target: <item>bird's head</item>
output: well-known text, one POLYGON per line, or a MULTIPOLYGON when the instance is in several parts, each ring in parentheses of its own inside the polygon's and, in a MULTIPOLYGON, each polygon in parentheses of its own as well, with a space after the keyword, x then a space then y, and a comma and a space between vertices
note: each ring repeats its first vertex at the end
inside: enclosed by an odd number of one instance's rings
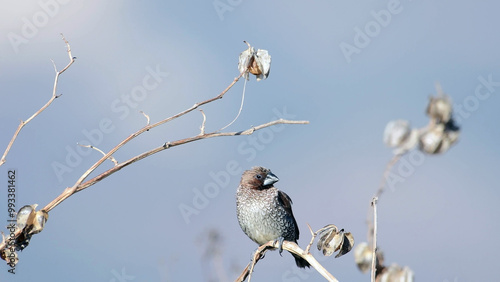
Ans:
POLYGON ((279 178, 275 175, 268 169, 263 167, 253 167, 252 169, 248 170, 243 173, 241 181, 241 185, 248 187, 252 189, 259 189, 257 190, 266 189, 272 187, 275 182, 279 181, 279 178))

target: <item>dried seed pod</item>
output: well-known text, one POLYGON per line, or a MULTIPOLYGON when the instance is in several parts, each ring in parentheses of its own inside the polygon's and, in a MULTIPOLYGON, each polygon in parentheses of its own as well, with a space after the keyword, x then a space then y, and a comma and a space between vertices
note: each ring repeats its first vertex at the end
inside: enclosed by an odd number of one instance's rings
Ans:
POLYGON ((341 244, 339 253, 334 257, 337 258, 349 252, 351 252, 350 251, 354 245, 354 240, 353 235, 349 232, 345 232, 342 237, 342 244, 341 244))
POLYGON ((429 103, 427 107, 426 112, 429 117, 434 120, 434 123, 447 123, 451 119, 452 111, 452 106, 450 98, 446 95, 440 94, 436 97, 429 97, 429 103))
POLYGON ((38 205, 36 204, 32 205, 26 205, 24 206, 18 211, 16 221, 17 227, 21 230, 23 230, 26 226, 28 219, 31 214, 35 212, 35 210, 38 205))
POLYGON ((392 264, 392 265, 382 270, 382 271, 378 276, 377 274, 376 281, 379 282, 391 282, 395 281, 402 282, 413 282, 414 280, 414 273, 410 268, 406 266, 403 268, 396 264, 392 264))
POLYGON ((15 250, 14 251, 10 248, 6 248, 0 253, 0 257, 7 262, 7 263, 10 267, 14 268, 15 266, 18 262, 19 261, 18 256, 15 250))
POLYGON ((318 250, 322 250, 324 255, 327 256, 331 256, 339 247, 341 243, 342 236, 339 236, 339 232, 337 227, 335 225, 331 224, 326 226, 319 232, 319 239, 317 245, 318 250))
POLYGON ((32 235, 22 232, 16 239, 15 246, 16 246, 16 250, 21 251, 23 250, 29 245, 32 235))
POLYGON ((404 120, 394 120, 396 121, 391 121, 387 124, 385 129, 383 138, 385 144, 389 147, 395 147, 394 154, 401 154, 415 147, 418 141, 418 131, 414 129, 412 130, 408 121, 404 120))
POLYGON ((249 73, 256 75, 258 82, 262 79, 266 79, 269 75, 271 63, 271 57, 267 50, 259 49, 256 51, 248 42, 244 41, 248 45, 248 49, 242 52, 239 57, 238 70, 239 68, 240 73, 245 72, 244 76, 248 81, 249 77, 249 73))
POLYGON ((44 210, 40 210, 38 211, 37 211, 35 216, 34 216, 32 224, 33 226, 31 230, 29 232, 30 236, 32 234, 36 234, 42 231, 48 218, 48 213, 44 210))
POLYGON ((346 232, 345 233, 343 229, 339 230, 335 225, 331 224, 326 226, 319 231, 319 239, 317 245, 318 250, 322 250, 325 256, 331 256, 335 252, 340 251, 335 257, 337 258, 349 252, 354 244, 354 238, 350 232, 346 232))
POLYGON ((419 146, 420 150, 426 153, 431 154, 440 154, 446 152, 458 139, 460 132, 459 127, 455 124, 453 119, 451 119, 445 124, 436 124, 421 133, 419 139, 419 146))
POLYGON ((369 246, 366 242, 363 242, 358 244, 354 250, 354 254, 355 262, 360 270, 361 272, 365 273, 369 270, 371 266, 372 256, 372 252, 369 246))
MULTIPOLYGON (((357 245, 354 251, 354 255, 355 261, 357 265, 361 272, 365 273, 371 269, 373 247, 365 242, 362 242, 357 245)), ((377 269, 383 268, 384 259, 383 252, 377 249, 376 256, 376 265, 377 269)))

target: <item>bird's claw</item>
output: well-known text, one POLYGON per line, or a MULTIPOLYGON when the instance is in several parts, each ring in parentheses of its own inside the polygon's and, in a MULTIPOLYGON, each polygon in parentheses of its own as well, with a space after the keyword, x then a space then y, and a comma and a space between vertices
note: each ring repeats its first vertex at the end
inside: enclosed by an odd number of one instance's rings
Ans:
POLYGON ((283 248, 282 249, 284 238, 282 237, 280 237, 276 239, 274 243, 275 244, 279 242, 278 249, 280 256, 282 256, 283 248))

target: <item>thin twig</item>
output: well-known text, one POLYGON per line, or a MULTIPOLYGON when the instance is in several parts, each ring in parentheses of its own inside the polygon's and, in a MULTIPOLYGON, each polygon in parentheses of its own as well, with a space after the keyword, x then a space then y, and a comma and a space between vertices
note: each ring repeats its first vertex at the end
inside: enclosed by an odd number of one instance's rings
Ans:
POLYGON ((371 278, 371 282, 375 282, 376 266, 376 261, 377 241, 377 204, 378 198, 374 197, 372 200, 371 204, 373 208, 374 219, 373 222, 374 227, 373 230, 373 242, 372 259, 371 278))
POLYGON ((76 192, 83 190, 91 186, 112 174, 126 166, 127 166, 135 162, 164 150, 177 146, 196 141, 215 137, 230 136, 250 135, 254 132, 261 129, 275 125, 280 124, 308 124, 308 121, 298 121, 286 120, 280 119, 248 129, 244 131, 234 132, 229 132, 223 133, 217 132, 207 133, 203 135, 199 135, 175 141, 165 143, 161 146, 136 156, 126 161, 121 163, 117 166, 83 183, 77 187, 76 192))
MULTIPOLYGON (((378 199, 382 194, 384 192, 389 174, 394 166, 401 158, 404 154, 395 154, 387 164, 382 177, 379 187, 374 196, 378 199)), ((371 244, 373 239, 372 237, 373 231, 373 224, 371 219, 372 211, 371 206, 368 210, 367 216, 367 220, 366 220, 368 227, 367 238, 368 236, 368 243, 371 244)))
MULTIPOLYGON (((96 147, 92 145, 84 145, 77 143, 78 146, 79 144, 79 146, 93 149, 99 152, 103 155, 106 155, 103 151, 96 147)), ((116 159, 112 156, 111 155, 108 159, 114 163, 116 165, 114 166, 118 165, 118 163, 116 159)))
MULTIPOLYGON (((149 156, 170 148, 196 141, 216 137, 250 135, 256 131, 264 128, 279 124, 308 124, 308 121, 296 121, 280 119, 278 120, 272 121, 243 131, 222 133, 218 132, 207 133, 203 135, 199 135, 171 142, 167 142, 161 146, 136 156, 128 160, 118 164, 112 168, 85 182, 78 185, 73 189, 69 187, 64 190, 62 194, 61 194, 43 208, 47 212, 51 211, 52 209, 72 195, 85 189, 95 184, 127 166, 149 156)), ((0 251, 4 249, 7 246, 4 244, 0 244, 0 251)), ((16 233, 15 238, 17 238, 20 233, 16 233)), ((104 156, 108 157, 109 153, 104 156)))
POLYGON ((381 195, 384 191, 386 185, 387 179, 392 168, 401 158, 404 155, 402 154, 397 154, 392 157, 392 158, 388 163, 386 166, 385 170, 378 189, 375 195, 377 198, 381 196, 381 195))
POLYGON ((11 148, 22 128, 43 111, 57 98, 61 96, 56 94, 59 76, 71 66, 74 62, 76 58, 72 56, 70 47, 69 43, 65 38, 63 34, 61 34, 62 38, 65 43, 67 47, 67 51, 70 59, 70 61, 61 71, 57 71, 57 69, 53 60, 51 60, 53 64, 56 73, 54 83, 52 96, 46 104, 37 111, 30 117, 25 121, 21 120, 19 125, 8 145, 0 161, 0 167, 6 162, 6 158, 11 148))
POLYGON ((310 242, 306 248, 306 251, 305 251, 307 254, 310 253, 310 249, 317 235, 317 233, 312 231, 312 229, 308 223, 306 223, 308 227, 311 234, 311 238, 310 242))
POLYGON ((436 90, 438 98, 439 97, 443 97, 445 96, 444 91, 443 91, 441 86, 439 82, 436 82, 435 85, 436 90))
POLYGON ((204 135, 205 133, 205 132, 206 116, 203 110, 200 109, 199 111, 202 113, 203 119, 202 124, 200 128, 200 135, 204 135))
POLYGON ((248 282, 251 282, 252 274, 253 273, 256 262, 264 255, 262 254, 256 252, 256 254, 255 252, 251 261, 249 273, 248 278, 248 282))
POLYGON ((247 80, 245 78, 244 83, 244 85, 243 90, 241 102, 239 110, 236 116, 230 123, 218 130, 219 131, 221 131, 225 129, 231 125, 237 120, 240 115, 241 114, 244 103, 244 102, 246 87, 247 80))
POLYGON ((48 212, 51 210, 74 193, 81 191, 91 186, 114 173, 129 165, 149 156, 170 148, 196 141, 215 137, 230 136, 250 135, 257 130, 278 124, 308 124, 308 121, 295 121, 279 119, 274 121, 251 128, 244 131, 220 133, 216 132, 208 133, 166 143, 159 147, 143 153, 123 162, 93 178, 93 179, 87 181, 76 186, 74 190, 68 188, 60 195, 50 203, 43 208, 48 212))
POLYGON ((255 252, 250 263, 248 264, 240 275, 234 282, 243 281, 248 277, 251 277, 251 274, 253 270, 255 263, 264 257, 266 251, 273 248, 266 244, 261 246, 255 251, 255 252))
MULTIPOLYGON (((316 260, 312 254, 304 252, 296 243, 289 241, 283 241, 282 248, 292 253, 301 257, 307 261, 310 265, 328 281, 338 282, 338 280, 331 274, 316 260)), ((279 241, 273 240, 259 247, 254 255, 255 261, 250 262, 250 263, 235 281, 244 281, 250 273, 251 263, 255 264, 262 258, 264 253, 270 248, 274 249, 278 249, 279 245, 279 241)))
POLYGON ((148 116, 145 112, 141 111, 139 112, 141 113, 146 117, 147 121, 146 127, 147 126, 151 125, 150 124, 150 119, 149 114, 148 116))
POLYGON ((223 91, 218 95, 210 99, 195 104, 191 107, 175 115, 162 120, 156 123, 148 125, 142 128, 129 136, 113 148, 104 156, 100 159, 86 171, 82 175, 75 183, 72 187, 69 187, 64 190, 62 194, 45 207, 49 209, 47 212, 52 209, 63 201, 70 196, 75 193, 77 189, 90 174, 98 167, 108 158, 117 151, 130 141, 145 132, 151 129, 180 117, 194 110, 200 106, 214 101, 223 98, 224 94, 241 78, 244 73, 242 73, 237 77, 236 77, 230 85, 223 91))

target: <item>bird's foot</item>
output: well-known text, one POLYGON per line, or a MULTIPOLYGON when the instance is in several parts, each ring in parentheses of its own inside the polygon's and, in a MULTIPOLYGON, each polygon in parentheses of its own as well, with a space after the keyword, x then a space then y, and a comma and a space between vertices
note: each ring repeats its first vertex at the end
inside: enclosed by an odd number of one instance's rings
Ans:
MULTIPOLYGON (((253 252, 253 253, 251 261, 255 260, 254 259, 255 254, 257 253, 260 247, 256 248, 253 252)), ((265 252, 263 253, 261 253, 259 259, 263 259, 265 256, 265 252)))
POLYGON ((274 244, 279 243, 278 250, 281 257, 282 255, 283 249, 282 247, 284 239, 283 237, 279 237, 275 240, 274 244))

